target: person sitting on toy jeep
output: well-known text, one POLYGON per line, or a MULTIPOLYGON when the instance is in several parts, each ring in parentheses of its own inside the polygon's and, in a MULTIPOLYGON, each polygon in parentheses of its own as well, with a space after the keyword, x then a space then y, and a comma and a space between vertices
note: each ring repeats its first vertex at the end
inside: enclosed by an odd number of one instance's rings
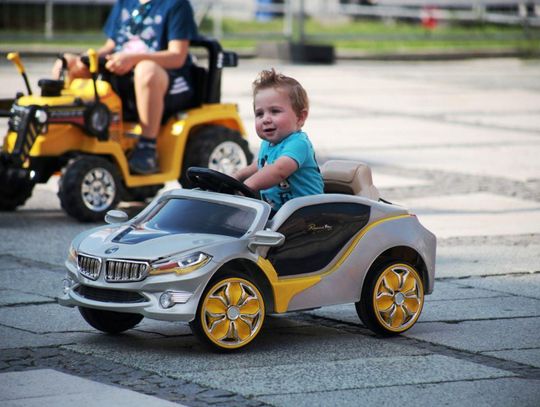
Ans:
MULTIPOLYGON (((107 57, 106 68, 119 77, 112 84, 116 91, 121 94, 124 104, 135 99, 142 135, 129 160, 131 173, 150 174, 159 171, 156 149, 156 140, 164 114, 168 115, 187 107, 193 95, 190 70, 192 62, 188 52, 190 40, 197 38, 197 28, 189 0, 117 0, 108 18, 104 30, 108 38, 97 55, 107 57)), ((88 68, 81 61, 79 56, 72 54, 65 54, 69 79, 77 77, 89 77, 88 68)), ((58 78, 61 70, 61 62, 57 61, 52 73, 58 78)))
POLYGON ((233 175, 238 180, 242 181, 253 190, 260 191, 261 198, 269 203, 276 212, 286 201, 297 197, 323 193, 323 180, 315 156, 314 149, 307 135, 301 129, 307 119, 309 105, 306 91, 299 82, 292 78, 279 73, 272 69, 262 71, 253 83, 253 94, 256 132, 262 140, 257 160, 233 175))

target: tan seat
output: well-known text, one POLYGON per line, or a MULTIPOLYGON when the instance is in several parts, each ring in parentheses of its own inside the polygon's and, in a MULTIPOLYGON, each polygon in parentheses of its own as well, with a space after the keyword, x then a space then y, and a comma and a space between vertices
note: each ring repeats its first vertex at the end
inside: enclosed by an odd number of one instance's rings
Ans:
POLYGON ((362 196, 374 200, 378 200, 380 196, 378 190, 373 184, 372 175, 370 167, 364 163, 356 161, 342 160, 330 160, 321 165, 321 172, 323 177, 325 193, 338 193, 362 196))

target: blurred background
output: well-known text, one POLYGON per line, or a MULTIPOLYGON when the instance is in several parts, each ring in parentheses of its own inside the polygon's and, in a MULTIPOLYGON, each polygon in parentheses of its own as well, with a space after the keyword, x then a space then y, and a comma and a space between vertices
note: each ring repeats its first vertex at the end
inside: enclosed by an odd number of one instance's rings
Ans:
MULTIPOLYGON (((349 55, 379 56, 383 54, 412 54, 436 52, 516 53, 522 56, 540 56, 540 0, 296 0, 191 0, 202 34, 220 39, 227 48, 236 50, 243 56, 271 56, 280 50, 271 48, 273 44, 286 43, 319 44, 333 47, 337 56, 345 58, 349 55)), ((55 49, 60 46, 77 50, 103 43, 104 37, 101 29, 115 0, 0 0, 0 41, 2 49, 39 50, 55 49)))

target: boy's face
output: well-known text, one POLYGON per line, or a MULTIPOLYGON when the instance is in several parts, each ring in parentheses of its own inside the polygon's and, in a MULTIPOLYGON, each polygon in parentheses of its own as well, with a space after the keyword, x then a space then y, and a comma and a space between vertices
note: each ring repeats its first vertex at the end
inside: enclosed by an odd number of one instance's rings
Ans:
POLYGON ((273 144, 277 144, 292 133, 301 129, 307 117, 307 110, 302 111, 299 118, 294 111, 288 94, 285 89, 267 88, 258 91, 254 98, 255 125, 257 134, 260 138, 268 141, 273 144))

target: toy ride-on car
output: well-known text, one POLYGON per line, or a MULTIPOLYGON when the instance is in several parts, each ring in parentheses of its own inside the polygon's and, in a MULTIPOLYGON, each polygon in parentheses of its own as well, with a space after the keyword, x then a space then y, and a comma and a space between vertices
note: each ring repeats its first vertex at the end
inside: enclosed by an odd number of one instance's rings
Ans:
POLYGON ((36 183, 45 183, 53 174, 61 172, 58 195, 63 209, 71 216, 81 221, 93 221, 102 220, 107 211, 115 207, 120 200, 144 200, 153 196, 167 181, 178 180, 185 187, 190 186, 185 170, 191 166, 207 167, 227 173, 231 173, 251 162, 252 158, 246 139, 246 134, 235 104, 220 103, 221 75, 223 67, 237 65, 236 53, 223 51, 218 41, 200 38, 191 42, 192 49, 204 49, 208 57, 206 67, 193 65, 195 95, 190 108, 163 120, 157 145, 160 172, 150 175, 135 175, 130 173, 128 165, 129 154, 137 141, 137 118, 133 100, 124 100, 113 90, 114 76, 100 66, 94 52, 88 61, 93 79, 75 79, 69 85, 63 80, 42 79, 38 83, 41 89, 40 96, 32 94, 24 68, 17 54, 9 54, 8 58, 14 62, 25 80, 28 95, 18 94, 15 100, 0 100, 0 115, 9 117, 9 128, 0 153, 0 210, 14 210, 29 198, 36 183))
POLYGON ((160 320, 189 322, 193 332, 205 343, 219 350, 232 350, 242 348, 253 340, 261 329, 267 314, 278 314, 336 304, 355 303, 358 315, 368 328, 384 336, 400 334, 413 326, 420 316, 426 295, 433 291, 436 243, 436 237, 421 225, 416 216, 401 207, 379 201, 368 167, 353 162, 329 161, 322 167, 327 193, 289 200, 272 218, 270 205, 255 196, 245 185, 221 173, 206 168, 189 168, 188 173, 196 189, 171 189, 155 199, 131 221, 123 211, 110 211, 105 219, 109 224, 81 233, 72 241, 66 262, 67 274, 59 304, 78 308, 84 319, 93 327, 106 333, 118 333, 134 327, 145 317, 160 320))

